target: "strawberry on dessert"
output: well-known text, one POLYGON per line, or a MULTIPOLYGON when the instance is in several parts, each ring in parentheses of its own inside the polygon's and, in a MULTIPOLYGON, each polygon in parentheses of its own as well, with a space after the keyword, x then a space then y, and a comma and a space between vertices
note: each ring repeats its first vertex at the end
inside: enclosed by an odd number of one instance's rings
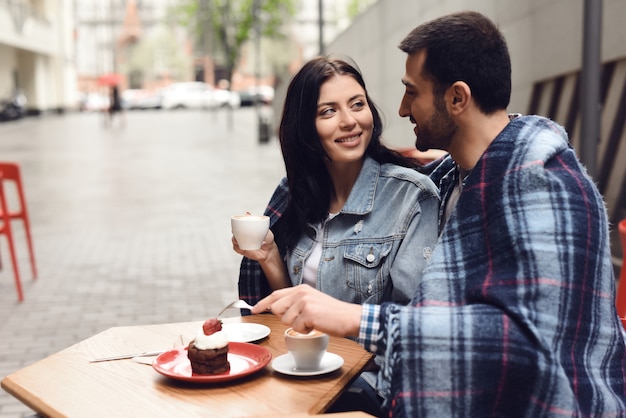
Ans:
POLYGON ((209 336, 217 332, 222 330, 222 323, 219 319, 215 318, 212 318, 205 321, 202 326, 203 333, 208 336, 209 336))

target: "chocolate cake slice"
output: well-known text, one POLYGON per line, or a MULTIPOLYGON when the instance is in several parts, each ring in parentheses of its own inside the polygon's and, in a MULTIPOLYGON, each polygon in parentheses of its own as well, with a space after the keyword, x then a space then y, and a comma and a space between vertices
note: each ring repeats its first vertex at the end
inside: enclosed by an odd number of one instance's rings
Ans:
POLYGON ((190 361, 193 373, 198 374, 219 374, 227 372, 230 370, 230 365, 227 359, 228 345, 218 349, 207 349, 201 350, 194 346, 194 340, 192 340, 188 347, 188 357, 190 361))

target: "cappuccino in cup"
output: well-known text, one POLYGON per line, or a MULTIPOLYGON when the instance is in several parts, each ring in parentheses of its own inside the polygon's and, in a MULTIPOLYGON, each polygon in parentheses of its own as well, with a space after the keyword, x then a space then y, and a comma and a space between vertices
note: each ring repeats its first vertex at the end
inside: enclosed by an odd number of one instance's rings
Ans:
POLYGON ((237 241, 238 246, 243 250, 257 250, 261 248, 264 239, 269 229, 269 217, 245 214, 243 215, 236 215, 231 217, 231 228, 233 235, 237 241))
POLYGON ((304 334, 306 333, 300 333, 290 328, 287 334, 292 337, 305 338, 312 338, 325 335, 325 334, 321 332, 316 330, 312 330, 311 332, 304 334))
POLYGON ((285 332, 284 336, 288 351, 294 360, 295 369, 304 371, 309 370, 319 370, 321 361, 326 351, 329 339, 328 335, 315 329, 308 333, 300 333, 289 327, 285 332))

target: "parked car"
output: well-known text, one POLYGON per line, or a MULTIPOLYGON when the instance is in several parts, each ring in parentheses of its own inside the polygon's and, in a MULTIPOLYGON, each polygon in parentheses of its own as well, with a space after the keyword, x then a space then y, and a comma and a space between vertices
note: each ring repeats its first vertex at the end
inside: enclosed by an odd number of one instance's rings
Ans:
POLYGON ((257 101, 262 104, 271 104, 274 98, 274 88, 266 85, 255 87, 257 86, 249 87, 250 88, 240 91, 239 92, 241 106, 253 106, 257 101))
POLYGON ((160 92, 155 92, 145 89, 127 89, 122 94, 123 105, 128 109, 137 109, 141 110, 148 109, 160 109, 162 105, 162 97, 160 92))
POLYGON ((216 88, 213 91, 215 105, 218 107, 222 107, 239 108, 241 105, 241 101, 239 93, 224 89, 216 88))
POLYGON ((84 111, 95 112, 107 110, 109 107, 109 103, 110 101, 108 96, 104 94, 93 92, 81 94, 79 101, 79 107, 80 111, 84 111))
POLYGON ((182 109, 186 108, 193 109, 208 109, 216 106, 214 96, 212 93, 213 88, 209 84, 202 82, 179 82, 172 84, 161 91, 162 100, 161 105, 163 109, 182 109))

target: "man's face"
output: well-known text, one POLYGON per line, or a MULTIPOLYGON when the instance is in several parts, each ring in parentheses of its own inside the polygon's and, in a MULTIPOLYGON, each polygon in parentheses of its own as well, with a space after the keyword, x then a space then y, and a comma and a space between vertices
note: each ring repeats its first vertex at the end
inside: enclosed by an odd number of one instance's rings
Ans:
POLYGON ((415 54, 407 56, 405 74, 402 81, 405 86, 405 92, 402 99, 399 111, 400 117, 408 117, 415 126, 414 130, 416 137, 415 147, 422 152, 431 149, 440 149, 448 151, 454 134, 457 128, 452 118, 447 111, 443 97, 434 95, 432 81, 422 76, 422 69, 426 54, 425 50, 415 54))

